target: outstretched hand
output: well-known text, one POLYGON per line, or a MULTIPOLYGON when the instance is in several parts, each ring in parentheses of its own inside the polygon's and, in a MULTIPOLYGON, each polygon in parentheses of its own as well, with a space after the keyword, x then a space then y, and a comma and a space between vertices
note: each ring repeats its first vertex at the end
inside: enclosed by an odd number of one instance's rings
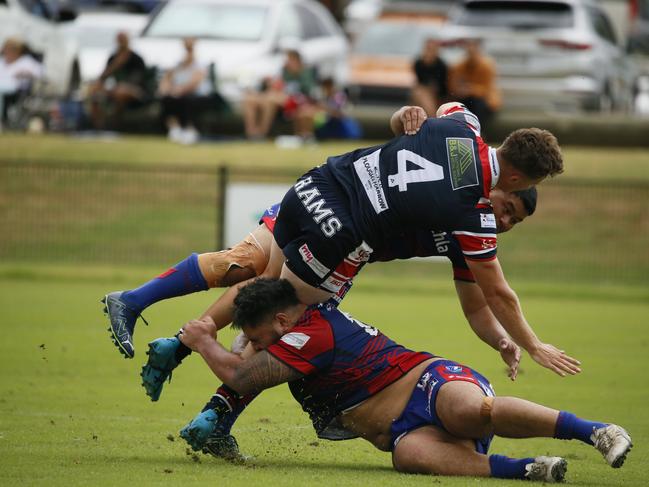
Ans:
POLYGON ((401 109, 401 112, 399 119, 402 124, 405 135, 415 135, 428 117, 424 109, 418 106, 406 106, 401 109))
POLYGON ((508 377, 513 381, 516 379, 521 358, 521 352, 519 346, 509 338, 503 338, 499 341, 498 345, 502 360, 508 365, 508 377))
POLYGON ((194 351, 198 351, 198 348, 204 340, 208 339, 213 341, 216 337, 217 329, 215 323, 210 316, 190 321, 182 327, 179 338, 182 343, 194 351))
POLYGON ((560 350, 550 344, 543 343, 535 349, 529 352, 531 357, 539 364, 553 371, 563 377, 567 374, 574 375, 581 372, 580 361, 567 355, 563 350, 560 350))

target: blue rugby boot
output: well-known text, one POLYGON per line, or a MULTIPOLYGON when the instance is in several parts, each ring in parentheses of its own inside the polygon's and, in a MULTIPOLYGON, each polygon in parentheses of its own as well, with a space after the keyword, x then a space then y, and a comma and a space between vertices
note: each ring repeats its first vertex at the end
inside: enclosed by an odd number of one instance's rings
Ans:
POLYGON ((135 324, 138 317, 141 317, 145 324, 148 324, 141 315, 139 311, 133 309, 120 299, 123 293, 120 290, 106 295, 100 302, 105 303, 104 312, 108 317, 110 322, 108 330, 111 334, 112 340, 122 354, 127 358, 133 358, 135 353, 133 342, 133 336, 135 324))
POLYGON ((217 426, 218 416, 217 412, 211 409, 200 412, 188 425, 187 425, 180 431, 180 435, 191 447, 195 451, 199 451, 204 448, 209 437, 215 430, 217 426))
POLYGON ((181 344, 180 340, 176 337, 170 338, 159 338, 149 343, 149 348, 147 352, 148 358, 147 363, 143 366, 141 374, 143 386, 147 395, 154 401, 158 400, 165 382, 167 379, 171 383, 172 371, 181 363, 176 358, 178 350, 181 344))

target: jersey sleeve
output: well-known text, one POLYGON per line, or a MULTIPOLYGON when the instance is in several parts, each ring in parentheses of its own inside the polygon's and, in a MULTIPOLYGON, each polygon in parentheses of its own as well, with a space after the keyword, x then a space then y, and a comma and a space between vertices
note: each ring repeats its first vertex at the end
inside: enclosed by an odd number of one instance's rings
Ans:
POLYGON ((462 104, 458 106, 453 106, 445 110, 440 116, 440 118, 446 118, 453 119, 458 121, 463 122, 470 126, 472 130, 477 134, 475 135, 480 135, 481 131, 481 126, 479 120, 476 115, 469 110, 462 104))
POLYGON ((497 244, 496 221, 491 207, 487 205, 478 205, 475 209, 467 214, 460 225, 451 234, 456 238, 464 258, 470 260, 492 260, 496 258, 497 244))
POLYGON ((305 375, 310 375, 329 366, 333 359, 334 349, 334 340, 331 326, 314 312, 308 320, 304 320, 293 328, 290 332, 282 336, 281 339, 266 349, 266 351, 282 362, 305 375))
POLYGON ((452 263, 453 275, 453 279, 468 282, 475 282, 475 279, 467 263, 458 239, 457 237, 451 237, 448 246, 448 257, 452 263))

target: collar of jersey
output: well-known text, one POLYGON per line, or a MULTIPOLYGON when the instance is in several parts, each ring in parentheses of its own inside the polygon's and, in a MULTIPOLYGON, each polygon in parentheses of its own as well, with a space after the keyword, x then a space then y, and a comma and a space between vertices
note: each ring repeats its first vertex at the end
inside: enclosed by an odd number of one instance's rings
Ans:
POLYGON ((494 189, 494 188, 498 182, 500 174, 500 168, 498 159, 496 149, 489 147, 489 165, 491 173, 491 185, 490 189, 494 189))

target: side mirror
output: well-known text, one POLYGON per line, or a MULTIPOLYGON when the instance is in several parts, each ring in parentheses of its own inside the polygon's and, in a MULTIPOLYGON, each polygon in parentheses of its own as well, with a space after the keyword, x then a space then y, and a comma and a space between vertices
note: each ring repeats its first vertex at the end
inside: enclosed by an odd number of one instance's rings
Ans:
POLYGON ((71 22, 77 18, 77 12, 73 7, 69 6, 65 6, 58 10, 57 17, 57 22, 63 23, 64 22, 71 22))

